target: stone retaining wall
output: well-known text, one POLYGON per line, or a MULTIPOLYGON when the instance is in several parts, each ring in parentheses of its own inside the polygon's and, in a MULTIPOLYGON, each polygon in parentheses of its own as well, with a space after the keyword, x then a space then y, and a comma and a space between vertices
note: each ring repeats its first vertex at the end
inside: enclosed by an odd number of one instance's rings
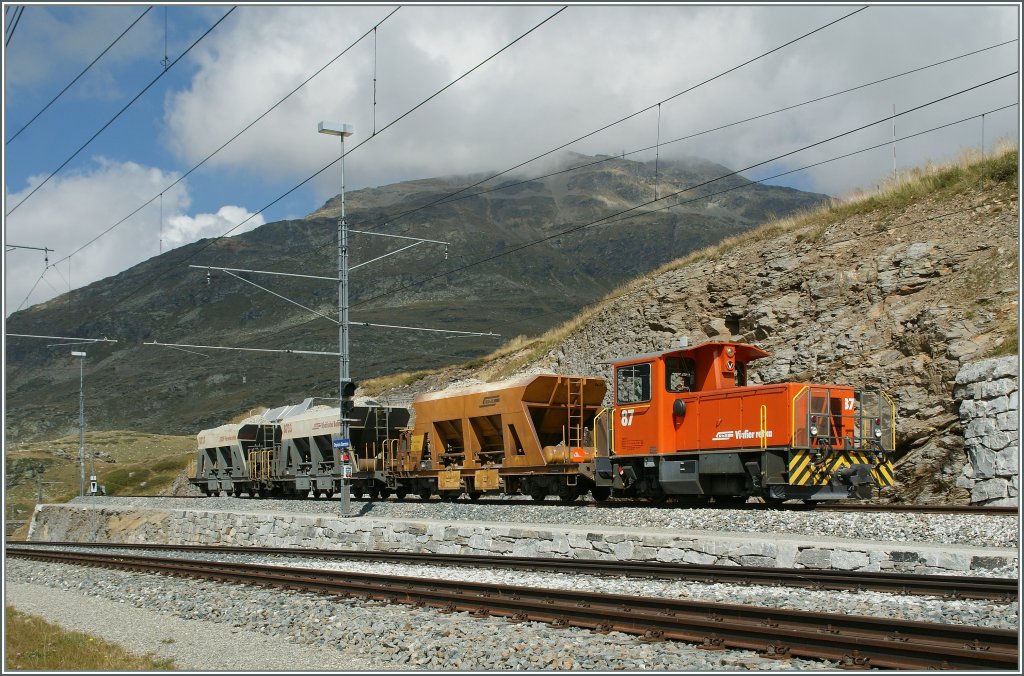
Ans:
POLYGON ((522 526, 480 522, 455 524, 442 522, 218 511, 148 510, 62 505, 39 505, 36 510, 28 538, 34 541, 81 541, 120 543, 222 545, 421 552, 488 555, 493 554, 632 561, 651 560, 683 563, 874 571, 911 572, 923 574, 980 574, 1009 565, 1016 566, 1017 554, 1011 549, 932 545, 916 543, 883 543, 804 537, 692 531, 662 532, 607 528, 598 532, 579 527, 544 525, 522 526))
POLYGON ((972 504, 1017 506, 1019 501, 1019 482, 1018 357, 1011 356, 965 364, 957 374, 954 392, 964 433, 964 443, 968 460, 956 484, 970 491, 972 504))

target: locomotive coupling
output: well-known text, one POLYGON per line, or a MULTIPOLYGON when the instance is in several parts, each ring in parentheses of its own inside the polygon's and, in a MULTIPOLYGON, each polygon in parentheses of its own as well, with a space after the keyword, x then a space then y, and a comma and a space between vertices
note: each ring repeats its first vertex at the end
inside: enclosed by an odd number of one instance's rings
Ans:
POLYGON ((844 467, 839 469, 834 472, 835 477, 845 484, 851 486, 872 485, 875 483, 871 473, 871 469, 869 465, 863 464, 855 464, 848 467, 844 467))

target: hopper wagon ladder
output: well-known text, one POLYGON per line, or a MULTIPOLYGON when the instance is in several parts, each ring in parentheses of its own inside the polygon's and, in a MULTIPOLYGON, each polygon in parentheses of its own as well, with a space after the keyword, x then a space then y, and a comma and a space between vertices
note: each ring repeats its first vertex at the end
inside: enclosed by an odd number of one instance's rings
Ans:
POLYGON ((567 391, 568 437, 567 441, 569 448, 582 447, 583 443, 583 421, 585 416, 584 397, 584 378, 567 378, 567 391))

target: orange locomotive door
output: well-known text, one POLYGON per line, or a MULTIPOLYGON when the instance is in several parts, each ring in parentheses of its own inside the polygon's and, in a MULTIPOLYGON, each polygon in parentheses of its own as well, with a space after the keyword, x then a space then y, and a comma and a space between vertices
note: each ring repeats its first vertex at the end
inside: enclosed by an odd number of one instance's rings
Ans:
POLYGON ((656 364, 649 362, 618 367, 615 372, 616 390, 614 426, 615 452, 621 455, 640 455, 658 452, 658 409, 652 397, 652 372, 656 364))

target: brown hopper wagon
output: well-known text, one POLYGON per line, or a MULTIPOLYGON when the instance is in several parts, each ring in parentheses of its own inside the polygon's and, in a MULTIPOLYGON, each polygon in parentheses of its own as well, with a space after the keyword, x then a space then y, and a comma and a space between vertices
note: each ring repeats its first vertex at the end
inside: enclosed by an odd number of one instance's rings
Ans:
POLYGON ((602 379, 541 374, 495 384, 481 385, 453 391, 421 394, 414 400, 415 426, 398 447, 392 471, 397 477, 397 495, 414 493, 425 499, 434 493, 451 500, 466 492, 473 500, 488 492, 525 493, 540 501, 552 494, 568 500, 594 488, 594 419, 600 411, 607 386, 602 379))

